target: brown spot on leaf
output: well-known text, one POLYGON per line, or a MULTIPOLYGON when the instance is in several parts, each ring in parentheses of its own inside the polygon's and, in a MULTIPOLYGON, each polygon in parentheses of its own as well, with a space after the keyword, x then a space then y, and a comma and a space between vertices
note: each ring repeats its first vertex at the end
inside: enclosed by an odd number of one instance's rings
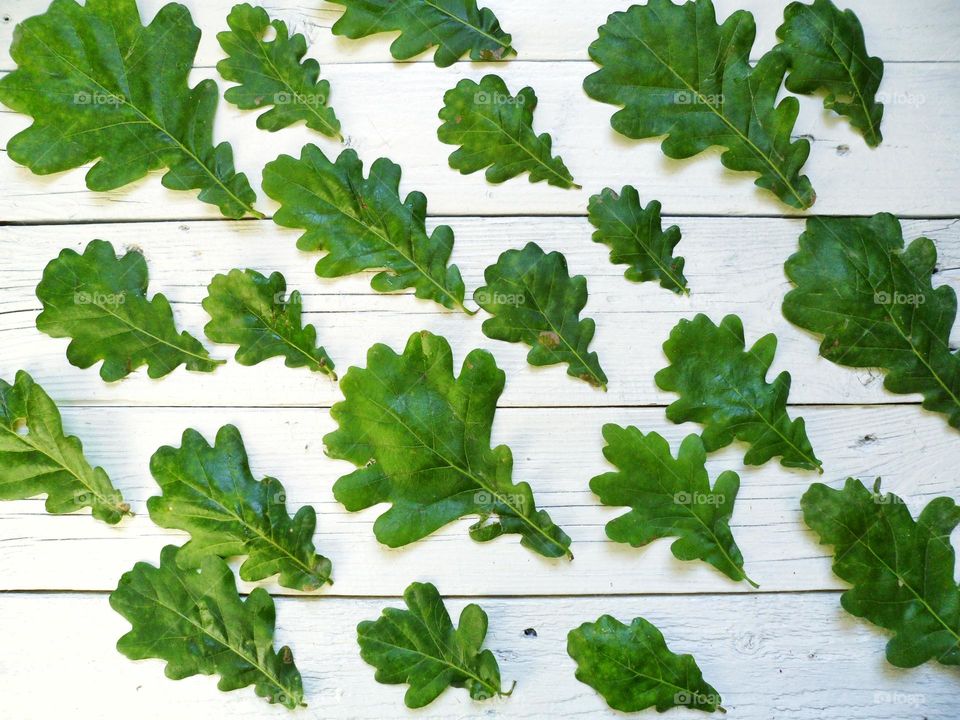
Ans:
POLYGON ((539 333, 538 342, 548 348, 553 349, 560 345, 560 339, 557 333, 550 331, 543 331, 539 333))

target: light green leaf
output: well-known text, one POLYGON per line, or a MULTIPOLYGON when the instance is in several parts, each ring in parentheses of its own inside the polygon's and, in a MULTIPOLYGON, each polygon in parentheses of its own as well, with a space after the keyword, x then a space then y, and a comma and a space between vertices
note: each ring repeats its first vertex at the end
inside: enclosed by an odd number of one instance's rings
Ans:
POLYGON ((410 684, 404 699, 408 708, 421 708, 432 702, 448 687, 465 688, 474 700, 485 700, 495 696, 508 696, 513 692, 502 689, 498 664, 491 650, 480 650, 487 632, 487 615, 478 605, 470 604, 462 610, 458 628, 454 627, 439 592, 432 584, 414 582, 404 591, 404 600, 408 609, 385 608, 379 620, 361 622, 357 629, 362 659, 377 669, 376 680, 384 684, 410 684))
POLYGON ((608 615, 603 615, 595 623, 585 623, 568 634, 567 653, 577 662, 576 679, 595 689, 613 709, 623 712, 636 712, 654 707, 659 713, 678 706, 709 712, 726 712, 720 704, 721 698, 715 689, 703 680, 702 673, 691 655, 678 655, 669 650, 662 634, 654 625, 639 616, 628 626, 608 615))
POLYGON ((631 186, 624 186, 620 194, 610 188, 606 188, 598 195, 591 196, 588 209, 590 222, 596 229, 592 238, 594 242, 605 244, 611 248, 610 259, 612 263, 630 265, 624 274, 627 279, 636 282, 659 279, 661 286, 679 294, 688 294, 687 281, 683 274, 684 258, 673 258, 673 252, 681 237, 680 229, 675 224, 663 232, 661 218, 661 204, 654 199, 644 208, 641 204, 637 190, 631 186))
POLYGON ((87 188, 96 191, 114 190, 135 181, 154 170, 167 169, 161 183, 172 190, 200 190, 199 199, 217 206, 223 215, 236 219, 248 214, 263 217, 252 205, 256 198, 245 175, 235 171, 231 146, 226 142, 213 146, 212 132, 219 89, 213 80, 204 80, 192 89, 187 85, 201 34, 186 7, 172 2, 161 8, 149 26, 143 27, 135 0, 87 0, 83 6, 72 0, 54 0, 44 14, 28 18, 17 26, 10 52, 18 68, 0 80, 0 101, 14 111, 32 116, 34 123, 11 139, 6 148, 11 159, 42 175, 75 168, 97 161, 86 175, 87 188))
POLYGON ((511 36, 503 31, 494 13, 487 8, 478 9, 477 0, 330 0, 346 7, 344 14, 333 26, 332 30, 335 35, 356 39, 383 32, 401 32, 390 48, 392 56, 400 61, 412 58, 435 46, 434 63, 440 67, 449 67, 468 52, 472 61, 488 61, 505 59, 517 53, 511 46, 511 36))
POLYGON ((141 561, 121 577, 117 588, 110 596, 110 606, 131 623, 133 629, 119 639, 117 650, 132 660, 155 658, 166 660, 165 675, 176 681, 195 675, 220 675, 218 689, 229 691, 253 685, 258 696, 292 709, 304 705, 302 681, 289 647, 274 650, 275 610, 273 599, 263 588, 255 588, 244 602, 238 594, 233 574, 224 561, 213 555, 204 558, 199 571, 182 569, 177 560, 178 548, 167 545, 161 552, 159 568, 141 561))
POLYGON ((287 515, 285 490, 279 480, 269 477, 257 482, 252 475, 242 439, 236 427, 228 424, 220 429, 213 448, 196 430, 184 431, 181 448, 163 446, 151 458, 150 469, 163 494, 151 497, 147 504, 151 519, 160 527, 184 530, 192 536, 178 554, 178 563, 188 569, 200 567, 205 557, 212 555, 227 558, 244 555, 248 556, 239 569, 241 580, 258 581, 279 573, 279 585, 305 591, 315 590, 330 581, 331 561, 317 554, 312 540, 316 524, 316 512, 311 506, 303 506, 292 519, 287 515))
POLYGON ((545 181, 557 187, 579 189, 561 158, 552 156, 552 137, 545 133, 538 136, 533 129, 533 117, 538 101, 533 88, 525 87, 515 96, 511 95, 504 81, 496 75, 487 75, 478 83, 468 79, 462 80, 444 95, 444 106, 439 115, 444 124, 439 128, 438 137, 442 143, 460 146, 449 158, 450 167, 466 175, 487 168, 485 176, 490 183, 501 183, 528 171, 530 182, 545 181))
POLYGON ((301 62, 307 48, 305 37, 299 32, 290 37, 286 23, 280 20, 271 21, 265 9, 245 3, 233 7, 227 19, 230 30, 218 33, 217 39, 228 57, 217 64, 217 70, 224 79, 239 84, 226 90, 224 98, 241 109, 273 108, 257 117, 257 128, 275 132, 303 120, 309 128, 328 136, 342 139, 340 123, 328 102, 330 95, 329 81, 319 80, 320 64, 311 58, 301 62), (264 40, 270 26, 275 30, 274 40, 264 40))
POLYGON ((399 197, 400 167, 384 157, 373 162, 368 179, 363 177, 363 166, 355 150, 345 150, 333 164, 317 146, 307 144, 302 150, 300 160, 284 154, 264 167, 263 192, 282 205, 273 218, 278 225, 306 230, 297 243, 303 251, 326 251, 327 255, 317 263, 316 272, 320 277, 334 278, 369 270, 382 270, 371 279, 372 288, 381 293, 413 288, 417 298, 433 300, 449 308, 463 309, 464 287, 458 267, 448 265, 454 241, 453 230, 441 224, 429 236, 425 227, 427 200, 421 192, 411 192, 404 201, 399 197))
POLYGON ((612 118, 613 129, 629 138, 640 139, 665 136, 661 148, 669 158, 686 159, 715 146, 722 147, 721 161, 728 169, 759 174, 755 184, 776 194, 786 204, 802 210, 811 207, 816 197, 808 178, 799 174, 811 150, 808 140, 792 140, 800 103, 791 96, 776 104, 786 70, 786 58, 779 52, 766 53, 753 68, 749 62, 756 32, 754 17, 745 10, 736 11, 719 26, 712 0, 693 0, 677 6, 669 0, 653 0, 610 15, 589 49, 591 58, 603 67, 583 81, 587 94, 596 100, 623 107, 612 118))
POLYGON ((746 465, 760 465, 777 456, 783 466, 822 471, 821 463, 815 456, 806 434, 804 419, 791 420, 786 409, 791 381, 789 372, 783 372, 771 383, 766 383, 766 375, 775 357, 777 338, 772 333, 761 338, 747 351, 745 346, 743 326, 739 316, 727 315, 718 327, 706 315, 699 314, 692 320, 681 320, 662 347, 671 365, 655 374, 655 382, 661 389, 678 393, 681 397, 667 408, 667 418, 676 423, 691 421, 705 425, 702 439, 707 452, 713 452, 737 440, 751 445, 743 460, 746 465))
POLYGON ((880 492, 880 479, 876 481, 872 493, 859 480, 848 478, 843 490, 834 490, 822 484, 813 484, 802 498, 805 523, 819 535, 821 543, 834 546, 833 573, 853 586, 841 595, 841 604, 847 612, 893 632, 894 636, 886 646, 886 659, 896 667, 912 668, 931 660, 947 665, 960 665, 960 590, 955 580, 955 553, 950 540, 951 534, 960 522, 960 509, 951 498, 939 497, 931 500, 915 521, 901 498, 880 492))
POLYGON ((559 252, 546 253, 532 241, 521 250, 511 250, 502 254, 496 263, 485 270, 486 285, 477 289, 474 296, 476 302, 495 317, 485 320, 481 329, 488 337, 509 342, 522 342, 532 347, 527 356, 528 362, 536 367, 566 362, 569 375, 606 390, 607 378, 600 366, 597 354, 588 350, 595 332, 595 322, 590 318, 579 319, 587 301, 587 283, 583 276, 570 277, 565 257, 559 252))
POLYGON ((73 338, 67 349, 67 358, 72 365, 85 369, 103 359, 100 375, 107 382, 120 380, 143 365, 147 365, 149 378, 160 378, 183 364, 191 371, 211 372, 224 361, 212 360, 200 342, 186 332, 178 333, 169 302, 161 293, 147 301, 148 275, 146 261, 140 252, 132 250, 119 259, 110 243, 102 240, 92 240, 81 255, 70 249, 63 249, 58 258, 48 263, 36 292, 44 308, 36 320, 37 329, 55 338, 73 338))
POLYGON ((22 500, 46 493, 46 511, 58 515, 90 506, 94 517, 110 524, 117 523, 131 511, 102 468, 92 467, 83 454, 82 444, 77 437, 65 435, 58 408, 42 388, 24 371, 18 371, 13 386, 0 378, 0 500, 22 500))
POLYGON ((851 125, 860 131, 869 146, 876 147, 882 140, 880 126, 883 114, 883 105, 876 102, 876 94, 883 76, 884 66, 881 58, 868 56, 862 25, 852 10, 841 11, 829 0, 815 0, 810 6, 796 1, 785 7, 784 22, 776 31, 781 43, 776 49, 787 56, 790 72, 786 80, 787 90, 800 94, 810 94, 825 90, 824 107, 850 119, 851 125))
POLYGON ((957 315, 957 292, 947 284, 933 289, 931 282, 938 258, 934 242, 921 236, 905 249, 901 223, 893 215, 882 213, 869 218, 810 218, 800 239, 800 251, 789 258, 784 270, 795 287, 783 300, 783 315, 791 322, 823 337, 819 353, 831 362, 850 367, 878 367, 886 372, 884 387, 895 394, 921 393, 925 409, 945 414, 951 427, 960 428, 960 354, 950 349, 949 338, 957 315))
POLYGON ((302 299, 299 291, 293 291, 288 298, 285 278, 277 271, 268 278, 253 270, 234 269, 228 274, 214 276, 202 305, 212 319, 205 327, 205 334, 214 342, 240 345, 235 358, 240 364, 250 366, 276 356, 284 356, 286 366, 292 368, 307 367, 311 370, 329 375, 336 379, 333 363, 323 347, 317 347, 317 334, 314 325, 303 326, 302 317, 302 299))
POLYGON ((521 535, 521 545, 547 557, 569 556, 570 538, 541 510, 537 510, 529 484, 512 482, 512 454, 507 446, 490 447, 490 435, 497 403, 506 379, 490 353, 476 349, 466 356, 460 376, 454 377, 452 351, 446 339, 424 331, 411 336, 401 356, 383 344, 374 345, 367 354, 367 369, 352 367, 340 383, 346 400, 333 406, 331 414, 340 428, 324 437, 328 456, 352 462, 359 469, 339 479, 334 486, 334 497, 353 513, 384 502, 392 505, 374 524, 376 539, 390 547, 399 547, 421 539, 454 520, 473 514, 481 517, 470 529, 470 536, 481 543, 508 533, 521 535))
POLYGON ((612 540, 640 548, 662 537, 678 537, 670 549, 679 560, 703 560, 735 581, 745 580, 756 587, 743 570, 743 558, 729 527, 740 482, 738 475, 731 471, 721 472, 712 489, 705 466, 706 454, 701 438, 691 434, 683 440, 676 459, 671 455, 669 443, 656 433, 643 434, 638 428, 607 424, 603 428, 605 458, 619 470, 594 477, 589 486, 604 505, 631 507, 629 512, 607 523, 606 534, 612 540))

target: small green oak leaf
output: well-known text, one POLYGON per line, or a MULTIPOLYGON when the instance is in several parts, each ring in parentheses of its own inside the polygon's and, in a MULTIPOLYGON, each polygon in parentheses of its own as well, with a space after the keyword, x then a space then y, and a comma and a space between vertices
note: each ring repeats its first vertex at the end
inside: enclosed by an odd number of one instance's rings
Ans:
POLYGON ((133 250, 118 258, 111 243, 101 240, 92 240, 81 255, 72 249, 65 249, 46 266, 36 292, 44 308, 35 321, 39 330, 54 338, 72 338, 67 350, 67 359, 74 366, 85 369, 102 360, 100 375, 107 382, 120 380, 143 365, 147 365, 149 378, 161 378, 183 364, 190 371, 211 372, 224 361, 212 359, 197 339, 185 332, 177 332, 170 304, 164 295, 158 294, 147 300, 148 278, 147 265, 143 255, 133 250))
POLYGON ((331 561, 315 552, 313 537, 316 526, 316 512, 311 506, 303 506, 292 519, 287 513, 284 487, 278 480, 269 477, 257 482, 252 475, 242 438, 236 427, 228 425, 220 429, 213 447, 196 430, 184 431, 181 448, 163 446, 151 458, 150 469, 163 494, 151 497, 147 504, 151 519, 160 527, 184 530, 192 536, 178 554, 178 562, 185 568, 198 568, 209 554, 221 557, 247 556, 239 570, 240 578, 249 582, 262 580, 278 573, 280 586, 312 592, 330 581, 331 561))
POLYGON ((377 669, 376 680, 384 684, 410 684, 405 696, 405 705, 410 708, 421 708, 432 702, 448 687, 465 688, 473 700, 485 700, 495 696, 509 696, 513 690, 503 691, 498 663, 490 649, 481 649, 487 632, 487 615, 477 604, 466 605, 460 616, 459 626, 455 628, 441 596, 433 584, 415 582, 404 591, 404 599, 407 609, 385 608, 379 620, 360 622, 357 630, 362 659, 377 669))
POLYGON ((205 556, 198 570, 183 569, 178 561, 178 547, 166 546, 161 552, 159 567, 141 561, 121 577, 117 589, 110 594, 110 606, 131 623, 132 629, 118 640, 117 650, 131 660, 154 658, 166 661, 165 675, 177 681, 194 675, 220 675, 218 687, 221 691, 231 691, 253 685, 258 696, 291 709, 304 705, 302 680, 289 647, 274 650, 275 608, 272 597, 262 588, 255 588, 244 601, 238 593, 233 573, 222 559, 214 555, 205 556))

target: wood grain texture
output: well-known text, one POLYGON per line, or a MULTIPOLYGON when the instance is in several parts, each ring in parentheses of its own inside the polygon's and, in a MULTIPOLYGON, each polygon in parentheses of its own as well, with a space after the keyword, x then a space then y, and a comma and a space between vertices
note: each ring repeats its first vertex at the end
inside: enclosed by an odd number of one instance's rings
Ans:
MULTIPOLYGON (((641 615, 660 627, 673 651, 694 653, 707 681, 719 690, 729 717, 750 720, 944 720, 955 717, 955 670, 929 665, 917 669, 894 671, 883 663, 884 633, 842 613, 836 592, 795 595, 726 597, 720 596, 480 599, 490 618, 486 645, 495 653, 505 682, 518 681, 513 697, 481 703, 470 701, 465 692, 449 689, 434 704, 413 713, 402 708, 403 686, 378 685, 357 651, 355 624, 377 617, 383 607, 399 605, 397 598, 278 600, 278 641, 290 644, 303 676, 308 707, 292 715, 255 697, 249 688, 225 694, 217 691, 213 677, 195 677, 176 682, 165 679, 161 660, 128 661, 114 650, 115 640, 129 628, 126 622, 109 608, 106 595, 7 594, 0 596, 0 628, 11 651, 0 654, 0 693, 7 716, 23 720, 48 720, 55 717, 94 717, 105 719, 136 717, 140 720, 303 717, 320 719, 383 720, 414 717, 430 720, 509 718, 629 718, 609 710, 592 689, 574 680, 574 662, 564 653, 567 631, 606 612, 626 621, 641 615), (48 687, 51 678, 57 679, 55 692, 48 687)), ((693 711, 672 711, 664 717, 693 720, 709 717, 693 711)), ((456 618, 467 600, 448 600, 448 606, 456 618)), ((417 576, 422 579, 441 574, 428 571, 417 576)), ((658 717, 653 711, 635 717, 658 717)))
MULTIPOLYGON (((332 65, 324 73, 332 84, 331 102, 341 120, 347 145, 356 149, 368 167, 377 157, 387 156, 404 168, 402 189, 425 192, 432 215, 585 214, 588 198, 606 186, 636 185, 645 196, 660 199, 667 214, 726 215, 782 215, 799 213, 753 185, 753 175, 724 170, 715 149, 685 161, 670 160, 661 152, 659 140, 631 141, 617 134, 608 123, 616 108, 589 99, 581 88, 583 78, 597 68, 592 62, 509 63, 495 68, 515 94, 526 84, 535 88, 539 101, 533 128, 552 134, 555 154, 561 155, 583 191, 562 190, 519 177, 498 186, 487 184, 482 172, 463 177, 447 166, 452 147, 441 144, 436 135, 443 94, 464 77, 480 78, 485 71, 463 62, 442 71, 428 63, 332 65)), ((955 129, 960 121, 960 93, 956 92, 957 64, 920 62, 889 65, 880 90, 893 99, 884 113, 884 144, 872 151, 844 121, 824 113, 820 97, 803 97, 795 134, 812 138, 811 154, 805 168, 820 198, 811 211, 821 214, 867 214, 883 210, 909 216, 960 216, 960 169, 949 149, 956 146, 955 129), (869 195, 851 178, 871 178, 869 195)), ((13 221, 220 218, 216 208, 197 201, 195 193, 169 191, 160 185, 158 173, 113 192, 96 194, 85 189, 83 168, 48 176, 38 176, 6 159, 0 163, 0 217, 13 221)), ((258 208, 271 214, 276 206, 259 191, 262 166, 282 153, 298 156, 302 145, 312 141, 334 157, 344 147, 300 125, 269 135, 255 128, 257 113, 241 111, 221 101, 216 117, 214 138, 232 142, 238 168, 246 172, 259 195, 258 208)), ((5 139, 29 125, 29 118, 7 111, 0 113, 0 137, 5 139)), ((216 76, 210 68, 194 72, 195 80, 216 76)))
MULTIPOLYGON (((461 267, 469 294, 482 284, 483 270, 504 251, 533 241, 566 254, 571 272, 587 276, 591 296, 584 314, 596 318, 598 329, 594 345, 611 382, 606 394, 567 377, 562 367, 532 368, 526 362, 526 346, 490 340, 480 332, 484 314, 471 318, 410 296, 396 297, 372 292, 368 273, 334 281, 317 279, 312 270, 318 255, 296 251, 297 232, 276 227, 272 222, 197 222, 16 227, 0 227, 0 343, 4 375, 27 369, 59 402, 170 405, 268 405, 329 406, 341 396, 335 384, 325 377, 285 368, 280 358, 249 368, 231 362, 211 374, 190 373, 182 368, 157 383, 141 372, 108 387, 94 370, 80 370, 65 363, 66 341, 41 335, 33 325, 40 306, 33 292, 45 265, 65 246, 80 251, 93 238, 109 239, 118 250, 135 246, 146 254, 153 293, 163 292, 173 303, 180 326, 201 339, 208 316, 199 305, 213 276, 239 266, 266 272, 279 271, 304 295, 304 311, 342 374, 351 365, 365 366, 367 348, 378 341, 400 350, 411 333, 427 328, 451 339, 457 364, 474 346, 490 349, 509 375, 502 406, 666 405, 676 397, 655 387, 653 373, 668 364, 660 347, 677 321, 703 311, 716 321, 729 312, 742 316, 749 343, 775 331, 781 343, 771 375, 787 369, 793 375, 792 403, 914 403, 918 398, 885 392, 879 371, 843 369, 817 356, 818 339, 786 322, 780 311, 781 299, 790 286, 783 272, 783 261, 797 249, 802 220, 741 218, 665 218, 665 224, 677 223, 684 234, 677 251, 686 256, 692 296, 682 299, 652 283, 634 284, 623 279, 622 268, 609 263, 607 247, 590 241, 592 226, 583 218, 433 218, 451 223, 457 235, 453 260, 461 267)), ((909 239, 925 234, 936 242, 941 259, 935 282, 960 287, 960 220, 905 221, 904 232, 909 239)), ((236 348, 208 343, 216 357, 231 358, 236 348)), ((953 336, 960 342, 960 325, 953 336)))

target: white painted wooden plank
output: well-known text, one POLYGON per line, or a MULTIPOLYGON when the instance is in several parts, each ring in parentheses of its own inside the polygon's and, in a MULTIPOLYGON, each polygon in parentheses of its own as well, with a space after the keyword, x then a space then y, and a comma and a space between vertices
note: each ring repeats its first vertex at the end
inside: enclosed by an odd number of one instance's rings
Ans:
MULTIPOLYGON (((638 551, 606 540, 603 525, 625 510, 601 507, 587 486, 591 477, 611 469, 602 456, 601 426, 609 421, 663 434, 675 449, 686 434, 699 431, 696 425, 672 426, 658 409, 590 409, 586 410, 508 409, 499 411, 494 427, 493 444, 506 444, 514 451, 514 479, 530 482, 538 502, 571 537, 574 560, 547 561, 521 547, 516 537, 506 536, 487 544, 477 544, 467 537, 468 519, 453 524, 427 539, 395 551, 377 544, 371 524, 386 506, 348 514, 333 498, 332 483, 354 467, 325 457, 321 438, 336 427, 326 411, 302 409, 71 408, 64 413, 67 430, 82 438, 89 459, 105 468, 138 514, 115 528, 95 521, 85 513, 54 517, 44 513, 41 499, 3 503, 0 512, 0 589, 104 590, 113 588, 120 574, 138 560, 157 557, 163 544, 180 543, 183 534, 157 529, 146 514, 145 500, 159 491, 149 472, 149 458, 162 444, 179 446, 182 430, 193 426, 212 441, 218 427, 233 422, 243 434, 254 474, 280 478, 292 507, 311 503, 319 513, 316 546, 333 560, 335 584, 319 594, 354 595, 398 594, 423 568, 436 568, 447 592, 458 595, 599 594, 610 593, 749 592, 746 583, 734 583, 703 563, 683 563, 672 558, 668 539, 638 551)), ((741 473, 742 485, 732 525, 749 573, 765 591, 829 589, 842 586, 831 574, 827 551, 803 525, 798 501, 809 484, 818 480, 838 485, 850 474, 871 482, 882 474, 885 488, 902 495, 915 513, 935 495, 957 496, 956 469, 960 461, 960 442, 939 418, 922 415, 911 406, 865 408, 801 408, 813 446, 824 463, 825 474, 788 470, 772 462, 756 469, 742 466, 744 446, 737 445, 710 456, 708 469, 712 478, 727 468, 741 473)))
MULTIPOLYGON (((593 101, 581 90, 582 79, 596 68, 589 62, 508 63, 498 69, 514 93, 531 84, 539 95, 535 128, 553 135, 555 152, 563 157, 584 191, 561 190, 520 177, 498 186, 488 184, 481 173, 463 177, 449 168, 447 158, 454 148, 440 143, 436 136, 443 93, 464 77, 479 78, 484 71, 462 63, 441 73, 427 63, 331 65, 332 98, 348 140, 369 166, 378 156, 387 156, 404 167, 403 190, 423 190, 434 215, 584 214, 589 196, 608 185, 634 184, 648 197, 660 199, 669 214, 781 215, 795 213, 771 194, 754 187, 752 175, 724 170, 714 150, 684 162, 665 158, 657 140, 630 141, 614 133, 608 122, 616 108, 593 101)), ((910 63, 890 65, 881 90, 893 99, 884 115, 884 144, 872 151, 846 123, 825 113, 819 98, 803 97, 795 133, 813 137, 811 155, 805 169, 820 197, 813 210, 821 214, 870 214, 881 210, 913 216, 960 216, 960 198, 954 190, 960 183, 960 167, 955 163, 960 105, 955 64, 910 63)), ((0 161, 0 218, 12 221, 219 218, 217 209, 197 200, 194 193, 165 190, 156 174, 111 193, 92 193, 85 188, 82 168, 41 178, 7 160, 0 161)), ((299 125, 268 136, 255 127, 256 112, 242 112, 222 102, 217 115, 214 137, 232 142, 238 166, 258 189, 261 167, 281 153, 298 155, 303 144, 313 141, 334 156, 343 147, 299 125)), ((7 111, 0 113, 0 138, 8 139, 29 124, 29 118, 7 111)), ((259 208, 271 213, 276 205, 260 194, 259 208)), ((196 71, 196 79, 215 76, 212 68, 196 71)))
MULTIPOLYGON (((512 34, 514 47, 520 52, 516 60, 586 60, 588 46, 597 36, 597 29, 611 12, 620 11, 632 4, 623 0, 592 0, 586 3, 575 0, 486 0, 478 4, 494 10, 506 31, 512 34)), ((952 0, 917 0, 908 4, 894 0, 845 0, 837 5, 855 10, 864 26, 869 51, 888 62, 907 61, 960 61, 960 53, 951 30, 960 24, 960 7, 952 0)), ((261 4, 273 17, 284 20, 293 31, 304 33, 310 45, 309 53, 325 64, 335 63, 392 61, 388 48, 395 35, 389 33, 357 41, 333 36, 329 29, 342 13, 342 6, 327 2, 304 2, 300 0, 272 0, 261 4)), ((782 21, 782 10, 789 0, 716 0, 717 14, 721 21, 734 11, 741 8, 752 11, 758 23, 758 34, 754 55, 760 55, 775 44, 775 29, 782 21)), ((194 22, 204 31, 196 63, 205 66, 214 65, 223 55, 215 37, 218 31, 226 29, 226 17, 235 0, 206 0, 191 4, 194 22)), ((0 12, 0 69, 11 69, 13 65, 8 53, 14 25, 30 16, 44 12, 50 0, 7 0, 0 12)), ((169 0, 139 0, 142 17, 147 22, 169 0)), ((414 59, 421 62, 431 62, 432 52, 414 59)))
MULTIPOLYGON (((356 643, 356 623, 377 617, 384 607, 401 605, 400 599, 279 599, 277 642, 290 644, 303 677, 308 706, 296 717, 385 720, 390 718, 459 719, 579 717, 627 717, 609 709, 595 691, 574 679, 575 664, 565 652, 567 631, 606 613, 626 622, 640 615, 659 626, 672 650, 694 654, 707 680, 720 692, 730 717, 759 720, 945 720, 955 715, 956 678, 953 670, 932 664, 909 670, 894 669, 883 661, 884 632, 842 613, 837 593, 751 597, 698 596, 519 599, 486 598, 479 601, 490 617, 486 646, 496 655, 504 682, 518 681, 513 697, 476 703, 461 690, 449 689, 429 707, 413 712, 402 707, 403 687, 376 684, 373 669, 361 660, 356 643)), ((217 692, 215 678, 195 677, 176 682, 164 678, 162 660, 129 661, 114 650, 114 643, 130 626, 110 609, 105 595, 7 594, 0 596, 0 623, 9 652, 0 655, 0 694, 8 717, 26 720, 73 717, 205 720, 212 718, 290 718, 285 709, 265 704, 249 688, 227 693, 217 692)), ((428 569, 417 577, 435 580, 443 593, 445 572, 428 569)), ((675 710, 668 717, 684 720, 706 717, 693 711, 675 710)), ((467 600, 452 599, 446 602, 455 620, 467 600)))
MULTIPOLYGON (((469 292, 481 284, 483 269, 505 250, 533 241, 566 254, 572 272, 587 276, 591 296, 585 313, 597 319, 598 331, 594 345, 611 382, 607 394, 567 376, 563 367, 533 368, 527 364, 525 346, 490 340, 481 334, 482 315, 472 318, 411 297, 378 296, 369 288, 369 274, 333 281, 317 279, 312 271, 317 254, 300 253, 294 246, 298 232, 279 228, 271 222, 193 222, 0 228, 0 375, 10 378, 16 369, 27 369, 60 403, 105 403, 169 405, 331 405, 341 394, 328 378, 285 368, 279 358, 248 369, 232 362, 210 374, 191 373, 181 369, 161 380, 152 380, 141 370, 120 383, 104 384, 95 368, 83 370, 69 366, 64 355, 68 341, 49 338, 34 328, 40 305, 33 292, 45 265, 66 246, 80 251, 93 237, 111 240, 118 249, 137 245, 147 256, 153 293, 162 292, 173 302, 180 325, 202 339, 207 316, 200 305, 212 276, 238 266, 285 273, 289 286, 305 293, 304 310, 342 373, 351 365, 366 365, 366 351, 373 342, 386 342, 399 351, 411 333, 427 328, 450 339, 458 363, 474 346, 490 349, 509 375, 502 405, 666 405, 675 397, 656 388, 652 374, 667 364, 660 347, 678 320, 704 311, 716 321, 729 312, 743 317, 749 344, 768 332, 776 332, 781 344, 772 373, 787 369, 793 376, 791 400, 797 403, 879 403, 916 401, 915 397, 885 392, 879 371, 843 369, 817 356, 818 339, 792 326, 781 316, 780 303, 789 286, 781 264, 796 248, 803 221, 783 219, 666 218, 680 225, 684 237, 677 251, 686 256, 692 296, 683 299, 653 283, 633 284, 622 278, 622 268, 609 263, 605 246, 590 241, 591 227, 584 218, 447 218, 457 235, 453 260, 461 266, 469 292)), ((960 221, 905 221, 904 232, 909 240, 926 233, 938 244, 941 270, 934 279, 960 289, 960 221)), ((209 344, 216 357, 232 358, 234 348, 209 344)), ((953 338, 960 343, 960 323, 953 338)))

